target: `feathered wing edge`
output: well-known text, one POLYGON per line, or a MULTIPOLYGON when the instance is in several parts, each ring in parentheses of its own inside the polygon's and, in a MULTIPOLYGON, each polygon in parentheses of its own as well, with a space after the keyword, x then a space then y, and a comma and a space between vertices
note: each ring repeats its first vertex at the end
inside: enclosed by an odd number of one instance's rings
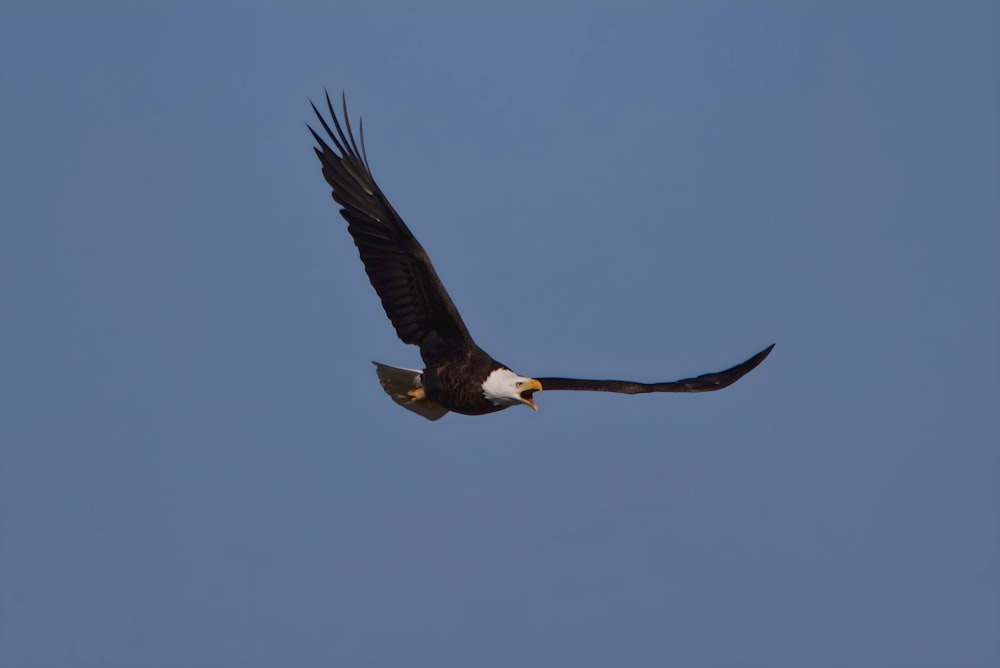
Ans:
POLYGON ((704 374, 696 377, 674 381, 657 383, 643 383, 614 380, 593 380, 552 377, 548 378, 536 378, 542 385, 543 391, 560 390, 587 391, 599 391, 630 394, 661 392, 703 392, 719 390, 731 385, 755 368, 770 354, 775 344, 774 343, 742 363, 723 371, 704 374))
POLYGON ((342 206, 341 213, 348 223, 348 229, 358 249, 366 271, 398 336, 404 343, 418 345, 425 362, 451 347, 473 345, 462 319, 437 275, 426 253, 375 183, 368 162, 362 124, 357 142, 347 113, 346 96, 342 96, 343 124, 339 121, 330 98, 326 93, 325 100, 333 128, 314 105, 310 104, 326 135, 325 139, 307 124, 309 130, 318 145, 315 152, 321 163, 323 176, 331 187, 334 200, 342 206))

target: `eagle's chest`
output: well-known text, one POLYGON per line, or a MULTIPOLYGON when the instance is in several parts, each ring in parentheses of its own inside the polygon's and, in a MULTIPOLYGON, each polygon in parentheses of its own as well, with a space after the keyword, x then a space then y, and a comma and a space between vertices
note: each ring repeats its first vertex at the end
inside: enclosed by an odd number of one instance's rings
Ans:
POLYGON ((465 365, 447 364, 440 367, 433 372, 425 371, 424 384, 428 397, 454 412, 470 415, 478 415, 502 410, 505 406, 497 406, 485 397, 482 384, 489 372, 489 368, 480 369, 480 365, 465 365))

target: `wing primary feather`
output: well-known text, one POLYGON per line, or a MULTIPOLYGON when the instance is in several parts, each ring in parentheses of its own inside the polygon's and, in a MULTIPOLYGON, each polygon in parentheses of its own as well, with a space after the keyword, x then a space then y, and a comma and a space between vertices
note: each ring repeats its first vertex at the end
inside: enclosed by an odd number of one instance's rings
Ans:
MULTIPOLYGON (((346 102, 346 93, 342 92, 342 107, 347 131, 353 151, 354 157, 361 159, 361 152, 358 148, 358 144, 355 140, 350 123, 348 121, 348 114, 346 102)), ((359 117, 359 123, 362 121, 359 117)))
POLYGON ((316 142, 315 152, 322 165, 322 173, 330 188, 357 248, 369 279, 398 335, 404 343, 418 345, 425 363, 431 364, 450 355, 463 355, 477 348, 424 250, 390 204, 372 176, 365 145, 363 126, 359 121, 359 135, 354 135, 347 108, 346 95, 342 94, 343 124, 334 108, 329 91, 323 91, 330 122, 311 100, 310 105, 325 133, 325 138, 307 123, 307 128, 316 142))
MULTIPOLYGON (((311 126, 307 122, 306 126, 314 138, 320 146, 320 148, 314 147, 314 151, 322 163, 326 165, 327 161, 324 153, 333 153, 333 151, 323 138, 319 136, 311 126)), ((325 123, 321 117, 319 117, 321 122, 325 127, 325 123)))
MULTIPOLYGON (((334 143, 340 154, 347 155, 347 152, 337 139, 337 137, 331 129, 322 114, 318 110, 314 104, 310 101, 313 110, 323 127, 329 137, 334 143)), ((321 138, 320 142, 325 148, 329 148, 321 138)), ((335 115, 333 118, 335 124, 337 124, 335 115)), ((329 105, 329 99, 327 96, 327 101, 329 105)))
MULTIPOLYGON (((342 129, 337 115, 333 108, 331 99, 328 91, 324 91, 328 110, 330 114, 331 119, 333 122, 339 136, 345 145, 347 144, 346 137, 342 129)), ((350 153, 348 150, 344 149, 342 151, 345 155, 350 153)), ((345 117, 345 123, 349 119, 345 117)))
POLYGON ((632 381, 575 379, 558 377, 538 378, 544 390, 597 391, 631 394, 662 392, 702 392, 719 390, 731 385, 755 368, 770 354, 775 344, 772 344, 744 362, 723 371, 704 374, 696 377, 674 381, 654 383, 641 383, 632 381))

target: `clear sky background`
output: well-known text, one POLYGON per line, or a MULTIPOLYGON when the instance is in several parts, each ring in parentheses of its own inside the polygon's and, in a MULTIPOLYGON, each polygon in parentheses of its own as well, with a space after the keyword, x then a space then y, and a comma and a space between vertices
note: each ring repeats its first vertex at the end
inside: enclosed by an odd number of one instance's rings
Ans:
POLYGON ((0 7, 0 664, 6 668, 211 667, 997 666, 1000 660, 1000 11, 995 2, 476 4, 3 3, 0 7), (352 114, 363 115, 374 176, 428 251, 480 345, 522 374, 665 380, 726 368, 776 341, 773 356, 735 386, 715 394, 639 396, 542 393, 539 408, 430 423, 395 406, 380 390, 370 360, 415 367, 418 352, 395 339, 322 178, 305 125, 324 88, 348 93, 352 114))

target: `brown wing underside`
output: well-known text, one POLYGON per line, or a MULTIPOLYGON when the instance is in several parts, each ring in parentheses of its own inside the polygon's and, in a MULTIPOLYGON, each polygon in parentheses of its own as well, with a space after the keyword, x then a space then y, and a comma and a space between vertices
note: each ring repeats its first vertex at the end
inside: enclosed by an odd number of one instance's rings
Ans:
POLYGON ((350 126, 345 99, 343 103, 344 127, 339 121, 327 93, 326 102, 333 125, 333 130, 316 107, 311 105, 332 146, 311 127, 309 129, 320 148, 314 149, 322 165, 322 173, 332 190, 333 199, 342 206, 340 213, 348 223, 348 229, 358 249, 368 277, 399 337, 405 343, 419 346, 426 362, 448 349, 472 344, 471 339, 458 312, 440 281, 426 253, 382 193, 372 177, 364 145, 363 124, 360 128, 360 149, 350 126))
POLYGON ((766 358, 773 348, 772 344, 746 361, 723 371, 705 374, 692 378, 660 383, 643 383, 613 380, 592 380, 561 378, 538 378, 544 391, 557 390, 598 391, 632 394, 659 392, 702 392, 718 390, 727 387, 755 368, 766 358))

